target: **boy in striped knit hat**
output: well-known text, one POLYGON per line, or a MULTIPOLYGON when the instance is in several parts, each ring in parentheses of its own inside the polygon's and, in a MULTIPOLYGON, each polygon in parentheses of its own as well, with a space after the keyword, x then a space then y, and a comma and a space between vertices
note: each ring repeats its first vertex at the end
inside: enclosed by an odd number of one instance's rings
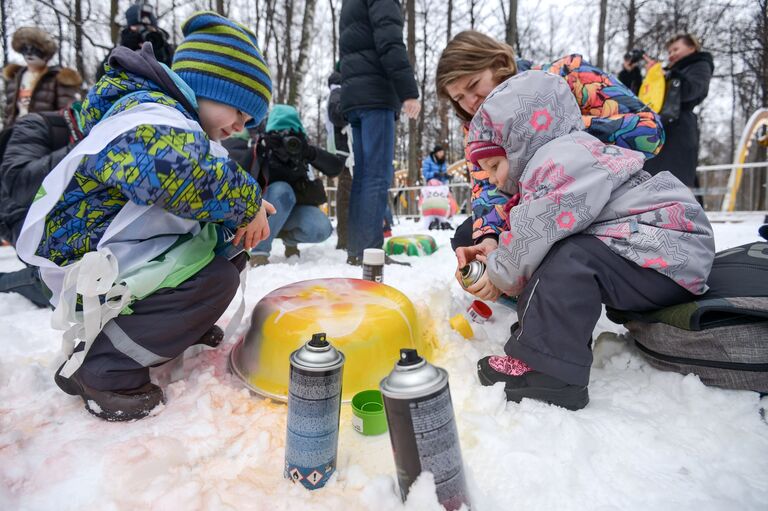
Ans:
POLYGON ((275 209, 263 199, 256 180, 229 158, 219 141, 264 118, 271 96, 271 78, 254 36, 247 28, 212 12, 198 12, 181 27, 185 36, 175 55, 172 70, 156 61, 150 44, 135 52, 119 46, 111 53, 104 76, 92 87, 82 107, 83 141, 46 178, 30 210, 18 243, 21 258, 41 268, 41 276, 52 295, 54 327, 64 330, 66 360, 56 373, 55 382, 64 392, 82 397, 88 412, 108 420, 140 419, 165 400, 162 389, 150 382, 149 368, 173 359, 193 344, 219 345, 224 333, 214 325, 234 296, 246 255, 242 253, 230 260, 216 254, 223 251, 221 228, 235 232, 233 243, 248 250, 270 234, 266 216, 275 209))

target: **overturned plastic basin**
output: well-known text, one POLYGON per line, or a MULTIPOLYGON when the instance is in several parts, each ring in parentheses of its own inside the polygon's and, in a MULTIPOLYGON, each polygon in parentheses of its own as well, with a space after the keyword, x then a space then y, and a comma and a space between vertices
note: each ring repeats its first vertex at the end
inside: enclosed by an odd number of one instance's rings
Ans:
POLYGON ((343 380, 343 400, 348 401, 361 390, 378 388, 379 383, 399 358, 399 348, 412 347, 429 356, 432 344, 423 342, 415 308, 411 302, 403 293, 385 284, 357 279, 331 278, 296 282, 270 292, 255 306, 248 332, 233 348, 230 355, 230 367, 249 389, 263 396, 283 401, 287 399, 289 373, 289 355, 318 332, 325 332, 329 341, 346 356, 343 380))

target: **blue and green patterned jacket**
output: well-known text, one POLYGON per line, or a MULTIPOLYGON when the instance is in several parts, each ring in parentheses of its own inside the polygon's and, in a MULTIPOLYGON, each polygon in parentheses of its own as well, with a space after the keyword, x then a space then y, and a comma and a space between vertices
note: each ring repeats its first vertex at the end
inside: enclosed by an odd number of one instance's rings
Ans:
MULTIPOLYGON (((261 190, 255 179, 229 158, 216 158, 211 153, 210 141, 205 133, 159 125, 141 125, 136 128, 117 135, 100 153, 84 157, 64 193, 46 219, 45 232, 36 253, 62 266, 78 260, 86 253, 94 250, 113 219, 128 201, 143 205, 157 205, 179 217, 206 222, 218 222, 233 230, 246 224, 254 218, 261 205, 261 190)), ((90 90, 82 108, 83 131, 86 136, 111 108, 111 115, 149 102, 170 106, 192 120, 199 121, 196 113, 166 93, 162 86, 142 76, 117 67, 107 69, 106 73, 90 90)))

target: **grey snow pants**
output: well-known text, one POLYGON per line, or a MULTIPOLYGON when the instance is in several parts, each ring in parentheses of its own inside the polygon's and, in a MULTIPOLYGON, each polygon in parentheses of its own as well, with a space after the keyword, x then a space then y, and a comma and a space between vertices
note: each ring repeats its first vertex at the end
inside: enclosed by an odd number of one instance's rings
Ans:
POLYGON ((534 369, 573 385, 588 386, 592 355, 590 344, 593 330, 600 316, 603 304, 618 310, 645 311, 658 309, 692 300, 694 296, 671 279, 652 269, 641 267, 615 253, 601 241, 591 235, 574 235, 556 243, 547 255, 526 286, 518 304, 519 326, 505 345, 505 351, 508 355, 522 360, 534 369))

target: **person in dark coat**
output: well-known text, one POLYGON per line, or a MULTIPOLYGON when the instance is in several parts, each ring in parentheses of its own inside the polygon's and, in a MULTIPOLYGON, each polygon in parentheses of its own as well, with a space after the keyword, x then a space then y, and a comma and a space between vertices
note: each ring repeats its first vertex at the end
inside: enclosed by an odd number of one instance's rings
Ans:
POLYGON ((355 161, 349 212, 348 264, 361 265, 363 250, 367 248, 380 248, 383 244, 383 227, 389 187, 393 178, 395 115, 401 110, 410 118, 415 119, 420 111, 419 92, 403 41, 403 20, 400 1, 396 0, 346 0, 342 6, 339 27, 339 43, 341 60, 342 88, 341 96, 342 108, 352 127, 353 150, 355 161))
MULTIPOLYGON (((77 124, 77 108, 67 108, 59 112, 32 113, 21 118, 15 124, 6 145, 0 168, 0 237, 7 240, 15 246, 25 218, 31 204, 44 179, 58 164, 83 136, 77 124)), ((43 289, 37 268, 29 266, 23 269, 12 272, 0 273, 0 292, 15 292, 23 295, 39 307, 48 307, 48 298, 43 289)))
POLYGON ((674 79, 681 80, 680 113, 677 119, 662 119, 666 135, 666 141, 660 153, 654 158, 646 161, 644 169, 653 174, 668 170, 689 187, 697 187, 696 168, 698 161, 699 139, 698 121, 693 109, 707 97, 710 82, 714 69, 713 57, 710 53, 701 51, 701 45, 693 35, 686 33, 679 33, 668 40, 667 45, 669 56, 666 77, 667 83, 674 79))
MULTIPOLYGON (((139 50, 145 42, 150 42, 153 48, 153 52, 158 62, 171 66, 174 53, 174 46, 168 42, 169 34, 158 26, 154 7, 147 2, 138 1, 127 9, 125 14, 126 25, 121 31, 119 36, 118 45, 127 47, 134 51, 139 50)), ((108 53, 96 71, 96 80, 100 79, 104 74, 104 67, 109 57, 108 53)))
MULTIPOLYGON (((328 135, 328 151, 346 159, 350 156, 347 132, 348 124, 343 113, 341 101, 341 89, 342 79, 339 62, 335 69, 328 79, 328 86, 330 90, 327 108, 328 123, 327 127, 328 135)), ((352 176, 349 165, 345 165, 337 181, 336 204, 337 230, 337 249, 346 251, 348 243, 348 228, 349 206, 352 183, 352 176)))
POLYGON ((12 39, 12 48, 23 55, 26 65, 8 64, 3 70, 3 76, 6 82, 6 100, 4 116, 4 127, 9 128, 19 118, 31 112, 57 111, 66 107, 79 98, 82 79, 76 70, 58 66, 48 66, 48 63, 55 54, 57 49, 56 43, 46 32, 34 27, 22 27, 15 32, 12 39))

